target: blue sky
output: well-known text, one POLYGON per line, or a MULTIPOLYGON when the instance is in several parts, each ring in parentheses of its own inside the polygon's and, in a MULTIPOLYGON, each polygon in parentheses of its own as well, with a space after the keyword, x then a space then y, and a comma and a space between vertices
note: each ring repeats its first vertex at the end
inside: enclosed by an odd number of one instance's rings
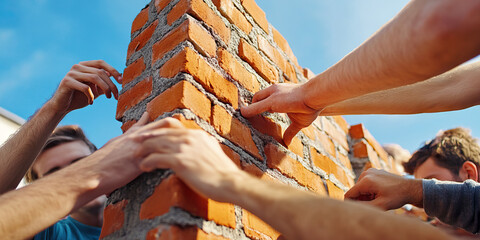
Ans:
MULTIPOLYGON (((73 64, 86 60, 103 59, 122 72, 125 65, 126 51, 130 38, 130 27, 134 18, 149 1, 143 0, 100 0, 70 1, 34 0, 0 1, 0 106, 24 118, 28 118, 52 95, 58 84, 73 64)), ((262 0, 256 1, 266 13, 269 22, 277 28, 289 42, 301 65, 319 73, 335 63, 361 43, 398 12, 409 1, 403 0, 392 1, 376 0, 262 0)), ((398 143, 412 152, 424 141, 433 137, 438 130, 461 126, 471 128, 475 137, 480 133, 480 116, 478 107, 467 110, 438 114, 427 114, 407 116, 346 116, 347 121, 351 124, 364 123, 380 143, 398 143)), ((100 97, 94 105, 71 113, 65 118, 62 124, 80 124, 96 145, 101 146, 112 137, 121 134, 120 128, 121 124, 114 119, 116 108, 116 100, 100 97)))

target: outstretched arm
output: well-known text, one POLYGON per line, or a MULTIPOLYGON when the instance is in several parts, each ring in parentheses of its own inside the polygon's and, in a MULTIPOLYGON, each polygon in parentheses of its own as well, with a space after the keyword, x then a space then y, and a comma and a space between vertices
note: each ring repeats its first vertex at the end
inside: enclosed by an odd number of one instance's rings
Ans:
POLYGON ((148 171, 158 168, 172 168, 179 177, 194 190, 217 201, 230 202, 240 206, 255 214, 280 232, 288 239, 409 239, 449 239, 449 237, 437 229, 421 222, 381 211, 365 205, 348 201, 343 202, 319 196, 276 183, 262 181, 247 174, 239 169, 224 153, 215 139, 203 131, 180 129, 161 129, 156 132, 157 137, 145 141, 139 153, 147 156, 140 164, 141 169, 148 171))
POLYGON ((33 236, 100 195, 107 194, 131 181, 141 173, 138 164, 140 157, 135 154, 143 142, 150 137, 144 134, 163 127, 177 128, 177 123, 167 120, 155 122, 142 127, 148 120, 148 116, 144 116, 141 120, 123 135, 115 139, 91 155, 67 167, 38 180, 23 188, 11 191, 0 196, 0 236, 5 239, 25 239, 33 236))
POLYGON ((42 148, 47 139, 58 124, 68 112, 92 104, 95 98, 103 94, 110 98, 113 94, 114 98, 118 98, 118 91, 115 85, 109 78, 113 76, 117 81, 121 81, 121 75, 112 67, 102 60, 84 62, 74 65, 61 82, 58 88, 51 99, 46 103, 32 116, 30 120, 21 127, 16 134, 9 139, 0 149, 0 193, 1 194, 16 188, 22 178, 42 148))
POLYGON ((480 2, 472 0, 465 1, 460 4, 455 0, 413 0, 395 17, 365 42, 333 66, 304 84, 299 85, 285 84, 272 86, 257 93, 250 106, 242 108, 242 114, 247 117, 268 111, 289 113, 292 123, 285 133, 284 139, 287 144, 301 128, 308 126, 322 109, 332 104, 369 93, 406 85, 422 81, 443 73, 476 56, 480 53, 480 34, 478 30, 480 26, 480 2))
POLYGON ((376 92, 340 102, 326 107, 320 114, 325 116, 334 115, 365 114, 410 114, 449 111, 464 109, 480 104, 480 89, 479 85, 480 73, 480 61, 470 64, 461 66, 443 74, 422 82, 397 88, 376 92))

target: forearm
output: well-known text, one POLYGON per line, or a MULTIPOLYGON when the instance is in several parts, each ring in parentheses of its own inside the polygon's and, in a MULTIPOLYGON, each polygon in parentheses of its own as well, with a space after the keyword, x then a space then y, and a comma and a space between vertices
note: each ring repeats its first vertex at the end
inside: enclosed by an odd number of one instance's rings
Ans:
POLYGON ((443 74, 422 82, 392 89, 377 92, 346 100, 326 107, 321 113, 321 115, 375 114, 409 114, 450 111, 468 108, 480 104, 480 89, 478 86, 478 79, 480 79, 480 62, 470 64, 461 66, 443 74))
POLYGON ((0 197, 0 237, 7 239, 25 239, 30 238, 44 229, 52 225, 79 207, 85 204, 95 197, 93 193, 96 186, 93 175, 72 171, 60 171, 39 180, 34 183, 21 189, 8 192, 0 197))
POLYGON ((431 216, 440 219, 441 221, 454 226, 460 227, 473 233, 478 233, 480 229, 479 225, 480 221, 478 202, 480 201, 480 185, 476 182, 470 180, 463 183, 444 182, 433 180, 424 180, 424 192, 424 205, 426 213, 431 216))
POLYGON ((321 109, 326 106, 348 99, 369 93, 414 83, 436 76, 474 57, 480 53, 480 48, 478 44, 480 37, 478 30, 480 23, 478 12, 480 8, 478 1, 470 1, 460 4, 453 0, 440 0, 436 1, 414 0, 409 4, 393 19, 363 44, 333 66, 304 85, 305 97, 305 103, 315 109, 321 109))
POLYGON ((3 166, 0 169, 0 194, 16 188, 22 178, 41 150, 47 139, 64 116, 65 114, 54 110, 53 104, 49 101, 33 115, 31 119, 20 128, 17 133, 8 140, 0 149, 0 164, 3 166))
POLYGON ((365 206, 365 205, 348 201, 344 202, 322 197, 298 190, 279 184, 262 181, 249 176, 241 176, 233 183, 234 187, 228 193, 231 197, 231 201, 256 215, 283 234, 288 239, 409 239, 450 239, 447 235, 428 225, 414 220, 381 211, 375 208, 365 206))

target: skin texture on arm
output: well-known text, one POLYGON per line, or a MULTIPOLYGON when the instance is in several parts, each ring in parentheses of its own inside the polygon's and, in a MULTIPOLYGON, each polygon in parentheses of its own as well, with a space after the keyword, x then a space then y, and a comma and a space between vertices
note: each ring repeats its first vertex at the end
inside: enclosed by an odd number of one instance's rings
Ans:
POLYGON ((251 105, 241 109, 243 116, 248 117, 267 111, 274 112, 287 112, 292 122, 284 136, 285 143, 289 143, 299 130, 311 124, 321 110, 329 105, 366 94, 422 81, 443 73, 476 56, 480 53, 480 34, 478 30, 480 26, 480 2, 473 0, 464 1, 460 4, 454 0, 413 0, 395 17, 365 42, 329 69, 303 84, 277 84, 258 92, 252 101, 251 105))
POLYGON ((16 134, 9 139, 0 149, 0 166, 0 194, 16 188, 22 178, 41 150, 45 142, 55 128, 67 113, 76 109, 81 108, 93 103, 94 99, 103 94, 110 98, 113 94, 114 98, 118 98, 118 91, 115 85, 109 78, 113 76, 120 83, 122 79, 120 73, 102 60, 84 62, 74 65, 61 82, 58 88, 50 100, 44 105, 32 116, 30 120, 21 127, 16 134))
POLYGON ((24 239, 33 237, 37 233, 50 226, 59 220, 100 195, 107 194, 131 181, 141 173, 138 163, 141 159, 136 153, 143 142, 154 135, 144 135, 155 129, 163 127, 175 127, 175 122, 167 121, 160 121, 141 127, 149 119, 146 115, 125 134, 116 138, 91 155, 49 175, 23 188, 6 193, 0 197, 0 237, 7 239, 24 239))
POLYGON ((362 201, 370 205, 386 210, 396 209, 401 207, 406 204, 411 204, 421 208, 423 207, 423 191, 422 180, 416 179, 409 179, 394 175, 384 171, 371 168, 363 172, 360 176, 356 184, 345 194, 345 198, 348 199, 362 201))
POLYGON ((429 225, 410 219, 381 211, 372 207, 348 201, 344 202, 322 197, 279 184, 259 180, 240 170, 225 154, 215 139, 203 131, 179 129, 157 129, 155 137, 145 141, 139 153, 146 157, 140 164, 141 170, 150 171, 156 168, 172 168, 179 177, 194 190, 205 196, 218 201, 233 203, 242 207, 253 213, 283 234, 286 239, 409 239, 450 239, 447 235, 429 225))
POLYGON ((368 94, 331 105, 324 108, 320 115, 328 116, 333 115, 366 114, 410 114, 436 112, 451 111, 463 109, 471 107, 480 104, 480 87, 479 83, 480 75, 480 61, 474 63, 460 66, 452 70, 425 81, 401 87, 368 94))

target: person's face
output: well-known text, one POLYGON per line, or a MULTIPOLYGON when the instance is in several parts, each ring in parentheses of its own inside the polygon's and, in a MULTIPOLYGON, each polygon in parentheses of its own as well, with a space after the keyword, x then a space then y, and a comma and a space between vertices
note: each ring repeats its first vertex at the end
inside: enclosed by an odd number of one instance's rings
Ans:
MULTIPOLYGON (((88 146, 82 141, 78 140, 78 141, 63 143, 59 145, 49 149, 41 153, 34 162, 33 169, 37 174, 39 178, 44 177, 56 171, 68 166, 73 163, 79 160, 88 156, 92 153, 88 146)), ((103 205, 106 200, 106 196, 100 196, 99 198, 95 199, 88 203, 78 210, 89 213, 93 215, 99 212, 103 212, 103 205)))
POLYGON ((462 182, 466 180, 467 179, 462 179, 457 175, 453 174, 451 171, 446 168, 437 165, 434 160, 433 157, 430 157, 422 164, 418 167, 417 168, 414 173, 415 178, 422 179, 431 179, 433 178, 444 181, 451 181, 462 182))
POLYGON ((78 140, 78 141, 63 143, 59 145, 52 148, 48 149, 40 154, 37 158, 33 166, 33 169, 38 176, 40 178, 50 174, 71 164, 85 157, 89 156, 91 152, 87 145, 82 141, 78 140))

